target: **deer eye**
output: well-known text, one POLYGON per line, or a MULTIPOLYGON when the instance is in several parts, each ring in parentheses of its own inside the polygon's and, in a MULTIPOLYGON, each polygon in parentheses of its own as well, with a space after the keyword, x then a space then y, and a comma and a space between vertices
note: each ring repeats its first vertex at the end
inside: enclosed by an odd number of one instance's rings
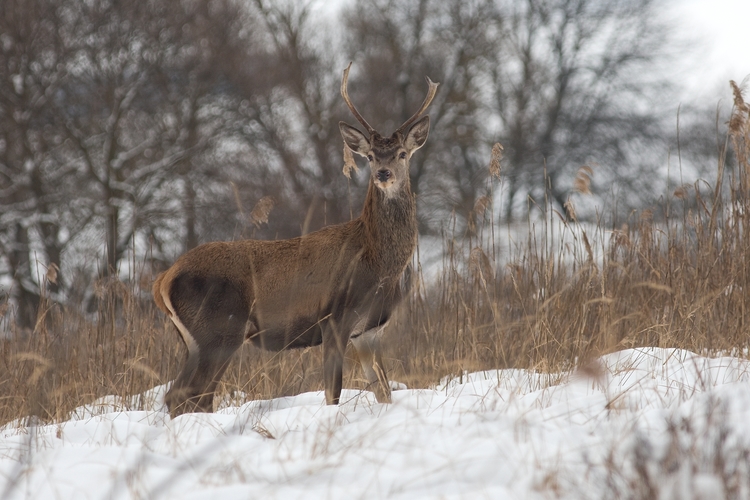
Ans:
POLYGON ((406 159, 407 154, 405 153, 407 152, 402 152, 399 154, 399 158, 402 159, 406 159))
POLYGON ((372 162, 373 160, 373 156, 370 154, 368 154, 367 157, 368 161, 372 162))

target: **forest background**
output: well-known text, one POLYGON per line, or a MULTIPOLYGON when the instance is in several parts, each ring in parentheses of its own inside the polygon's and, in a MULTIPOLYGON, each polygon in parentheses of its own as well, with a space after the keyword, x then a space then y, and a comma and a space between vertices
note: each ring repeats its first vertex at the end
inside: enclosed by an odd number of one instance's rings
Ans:
MULTIPOLYGON (((378 129, 389 130, 409 116, 423 95, 425 74, 442 85, 430 112, 434 129, 425 150, 413 160, 411 182, 418 199, 421 234, 440 234, 456 215, 459 234, 465 230, 477 202, 490 194, 488 163, 493 143, 504 145, 503 184, 493 191, 496 222, 524 218, 533 205, 543 207, 545 195, 562 211, 579 167, 590 166, 595 197, 577 216, 591 219, 603 201, 618 205, 611 217, 656 204, 669 183, 667 163, 677 150, 678 80, 659 68, 671 66, 686 47, 669 24, 665 4, 649 0, 461 1, 409 1, 360 0, 343 4, 336 15, 315 2, 151 1, 135 5, 114 1, 23 0, 3 2, 0 35, 0 278, 19 326, 34 327, 44 277, 50 267, 58 272, 45 292, 59 302, 95 311, 96 280, 130 276, 133 261, 159 272, 179 254, 203 242, 244 237, 288 238, 357 216, 365 191, 365 176, 343 179, 338 120, 351 120, 337 90, 347 61, 355 61, 351 85, 353 99, 378 129)), ((717 148, 716 103, 688 103, 679 107, 681 172, 672 163, 672 183, 691 183, 714 166, 717 148)))

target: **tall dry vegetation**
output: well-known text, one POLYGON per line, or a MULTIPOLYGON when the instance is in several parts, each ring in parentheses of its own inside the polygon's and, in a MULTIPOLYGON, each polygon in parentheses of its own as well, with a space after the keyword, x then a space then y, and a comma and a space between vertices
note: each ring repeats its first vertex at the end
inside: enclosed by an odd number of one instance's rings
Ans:
MULTIPOLYGON (((745 354, 750 338, 750 155, 750 107, 745 103, 740 89, 733 81, 734 103, 726 146, 733 153, 732 170, 727 170, 726 153, 719 156, 714 179, 677 187, 666 198, 665 205, 632 212, 626 221, 610 227, 577 224, 572 200, 566 202, 567 215, 549 209, 539 238, 530 228, 525 245, 509 259, 498 259, 498 241, 505 237, 495 228, 469 224, 469 239, 447 241, 445 264, 435 286, 419 285, 396 323, 388 331, 390 355, 396 361, 394 377, 416 386, 433 383, 443 374, 490 368, 521 367, 543 370, 562 370, 601 354, 635 346, 674 347, 709 353, 724 351, 745 354), (573 246, 549 238, 553 226, 575 238, 573 246), (654 221, 656 207, 664 213, 664 220, 654 221)), ((584 195, 589 191, 592 169, 583 166, 574 182, 574 190, 584 195)), ((489 168, 497 176, 501 149, 494 149, 489 168)), ((488 201, 478 200, 474 217, 483 219, 488 201)))
MULTIPOLYGON (((666 217, 658 222, 647 207, 612 227, 576 223, 574 204, 569 199, 567 216, 548 209, 540 237, 530 229, 525 245, 510 256, 498 250, 506 234, 492 225, 491 198, 482 198, 475 204, 473 220, 465 237, 450 235, 445 238, 443 267, 434 283, 423 278, 418 255, 410 295, 384 334, 391 377, 418 388, 433 384, 442 376, 468 370, 514 367, 551 371, 570 368, 596 355, 634 346, 674 347, 709 353, 724 351, 745 354, 750 336, 750 179, 750 109, 737 85, 732 82, 735 102, 727 140, 728 154, 719 158, 714 179, 674 189, 661 209, 666 217), (575 238, 574 246, 546 237, 557 226, 575 238), (731 170, 724 159, 730 156, 731 170)), ((151 274, 143 268, 129 284, 106 278, 95 285, 100 306, 94 318, 43 298, 34 329, 23 329, 11 324, 0 325, 12 335, 2 341, 0 355, 0 423, 32 415, 47 421, 65 419, 71 410, 106 394, 132 395, 173 378, 184 350, 175 331, 154 308, 148 292, 151 274)), ((269 398, 322 388, 320 349, 268 354, 247 346, 235 357, 218 393, 242 399, 269 398)), ((344 387, 363 387, 357 365, 350 358, 344 387)), ((589 191, 591 169, 581 168, 574 187, 582 195, 589 191)), ((501 148, 494 148, 490 166, 492 177, 499 177, 501 148)), ((56 279, 54 267, 45 280, 51 283, 56 279)))

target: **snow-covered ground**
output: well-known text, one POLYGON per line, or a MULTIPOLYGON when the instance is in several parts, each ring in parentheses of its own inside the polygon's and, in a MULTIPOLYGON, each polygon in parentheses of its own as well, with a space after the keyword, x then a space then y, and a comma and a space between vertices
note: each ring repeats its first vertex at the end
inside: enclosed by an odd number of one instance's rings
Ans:
POLYGON ((0 499, 35 499, 174 498, 187 499, 444 498, 489 499, 578 498, 750 498, 750 361, 733 357, 705 358, 689 352, 669 349, 635 349, 604 356, 579 373, 548 375, 522 370, 480 372, 441 382, 433 389, 394 391, 393 405, 378 404, 370 393, 345 390, 340 407, 325 406, 322 392, 224 407, 214 414, 190 414, 171 420, 161 405, 164 387, 155 388, 140 399, 141 410, 122 410, 124 402, 113 396, 76 412, 70 420, 59 424, 31 426, 9 425, 0 430, 0 499))

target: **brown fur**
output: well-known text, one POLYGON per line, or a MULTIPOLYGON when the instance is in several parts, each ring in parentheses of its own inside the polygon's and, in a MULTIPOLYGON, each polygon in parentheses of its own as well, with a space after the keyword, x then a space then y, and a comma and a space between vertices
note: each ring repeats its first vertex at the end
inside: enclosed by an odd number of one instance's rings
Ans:
POLYGON ((254 240, 206 243, 186 253, 155 280, 153 290, 155 302, 173 321, 189 350, 185 365, 167 394, 166 401, 173 416, 189 411, 212 411, 214 390, 235 351, 247 340, 260 347, 274 351, 323 344, 324 380, 327 404, 338 404, 341 387, 344 350, 351 337, 361 337, 355 344, 367 376, 380 402, 390 402, 390 390, 375 335, 384 324, 401 297, 400 279, 415 249, 417 236, 415 204, 409 183, 408 159, 414 151, 423 145, 429 129, 429 119, 425 117, 415 123, 404 136, 400 130, 385 140, 376 132, 367 137, 356 129, 341 122, 340 127, 346 144, 355 153, 372 158, 369 186, 361 217, 346 223, 327 227, 302 237, 277 241, 254 240))

